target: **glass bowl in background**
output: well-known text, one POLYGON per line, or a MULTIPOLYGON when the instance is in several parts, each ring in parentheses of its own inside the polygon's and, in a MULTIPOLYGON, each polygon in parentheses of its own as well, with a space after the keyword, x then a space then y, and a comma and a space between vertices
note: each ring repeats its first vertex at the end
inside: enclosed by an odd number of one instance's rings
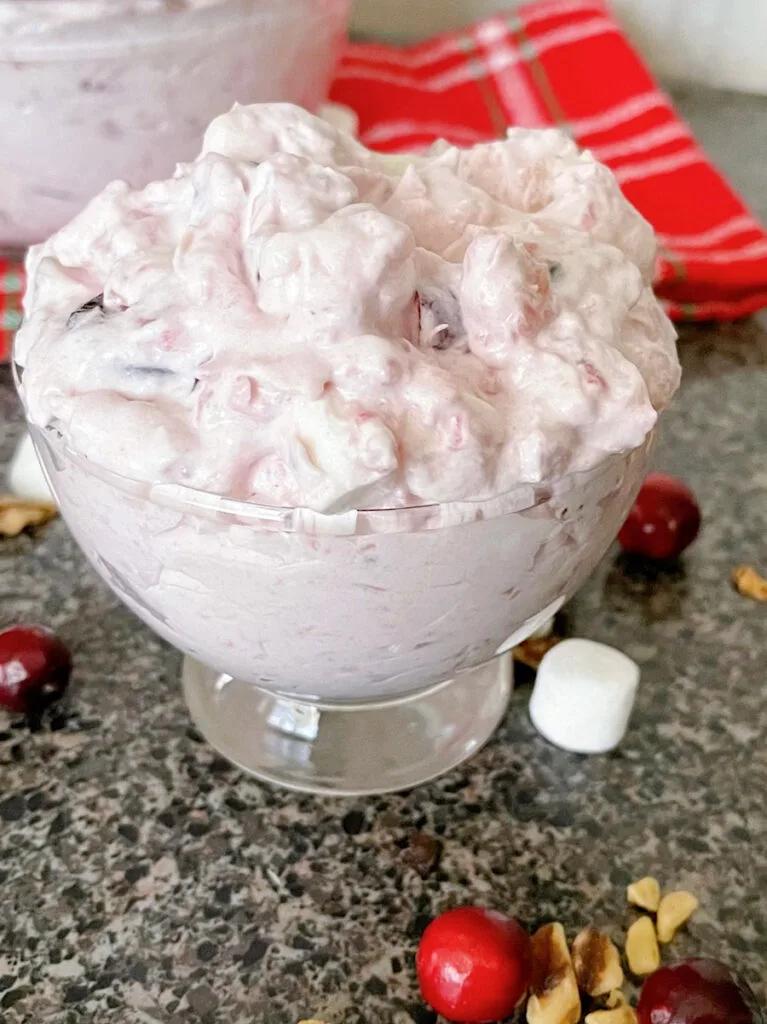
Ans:
POLYGON ((135 482, 103 469, 71 450, 57 431, 32 426, 30 434, 66 522, 92 564, 121 600, 162 637, 184 653, 183 686, 192 717, 209 742, 228 759, 260 778, 301 790, 344 795, 404 789, 443 773, 475 752, 490 736, 505 712, 512 683, 509 649, 530 634, 578 588, 611 543, 626 516, 645 473, 652 437, 639 449, 607 460, 590 473, 570 475, 550 485, 524 486, 492 500, 321 515, 307 510, 267 507, 176 486, 135 482))
POLYGON ((187 4, 165 0, 0 0, 0 248, 13 249, 43 240, 69 220, 110 181, 123 178, 136 187, 171 175, 176 163, 196 157, 207 123, 237 102, 287 100, 315 110, 324 99, 347 22, 349 0, 211 0, 187 4))

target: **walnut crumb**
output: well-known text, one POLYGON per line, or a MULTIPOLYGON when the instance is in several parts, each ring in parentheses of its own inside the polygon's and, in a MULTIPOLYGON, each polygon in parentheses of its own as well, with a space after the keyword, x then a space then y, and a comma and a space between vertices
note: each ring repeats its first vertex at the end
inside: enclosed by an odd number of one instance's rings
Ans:
POLYGON ((563 927, 559 922, 540 927, 532 937, 532 976, 530 994, 526 1013, 528 1024, 577 1024, 581 1014, 581 1002, 574 970, 563 927))
POLYGON ((419 832, 412 832, 409 838, 408 845, 401 853, 401 858, 404 863, 415 870, 424 880, 438 866, 442 851, 442 845, 440 841, 427 833, 419 832))
POLYGON ((59 513, 55 504, 48 502, 38 502, 21 499, 8 495, 0 495, 0 536, 9 537, 15 537, 28 528, 42 525, 52 519, 59 513))
POLYGON ((513 648, 512 652, 514 660, 537 672, 544 655, 561 641, 562 637, 552 635, 544 637, 531 637, 513 648))
POLYGON ((732 581, 737 591, 742 595, 761 602, 767 602, 767 579, 763 578, 752 566, 741 566, 732 571, 732 581))
POLYGON ((624 976, 618 949, 608 936, 600 932, 592 926, 588 926, 579 933, 572 945, 572 960, 579 988, 592 997, 606 995, 616 989, 620 989, 623 984, 624 976))

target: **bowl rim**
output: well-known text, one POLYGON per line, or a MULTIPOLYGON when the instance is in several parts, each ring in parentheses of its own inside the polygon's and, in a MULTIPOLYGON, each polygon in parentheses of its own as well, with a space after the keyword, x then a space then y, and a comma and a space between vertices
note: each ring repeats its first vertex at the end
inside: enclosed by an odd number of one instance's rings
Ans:
POLYGON ((337 534, 383 532, 404 532, 416 529, 433 529, 530 511, 555 498, 563 498, 574 490, 583 489, 624 464, 628 465, 636 458, 648 457, 654 447, 658 431, 659 417, 638 446, 618 452, 608 453, 589 469, 571 471, 549 480, 521 482, 504 492, 484 498, 436 502, 422 502, 411 505, 353 509, 334 513, 323 513, 306 506, 275 506, 240 498, 235 498, 183 484, 143 481, 117 472, 99 464, 73 448, 54 424, 42 426, 33 422, 28 414, 23 385, 24 366, 16 359, 15 338, 10 361, 12 377, 34 445, 38 437, 85 471, 124 492, 164 506, 217 518, 225 517, 274 524, 289 532, 337 534))
MULTIPOLYGON (((644 464, 654 446, 657 428, 653 428, 638 447, 622 452, 608 454, 590 469, 571 472, 549 481, 520 483, 510 490, 488 498, 357 509, 325 513, 303 506, 275 506, 219 494, 183 484, 143 481, 132 478, 100 465, 73 448, 54 424, 42 428, 28 420, 27 424, 35 447, 46 446, 90 476, 98 479, 126 495, 178 513, 245 526, 256 526, 269 531, 316 535, 323 534, 341 536, 358 534, 403 533, 438 530, 511 515, 528 513, 553 501, 566 505, 569 495, 586 490, 610 473, 618 474, 622 483, 624 474, 638 458, 644 464)), ((55 484, 49 479, 52 492, 56 493, 55 484)), ((45 460, 40 459, 46 476, 45 460)))

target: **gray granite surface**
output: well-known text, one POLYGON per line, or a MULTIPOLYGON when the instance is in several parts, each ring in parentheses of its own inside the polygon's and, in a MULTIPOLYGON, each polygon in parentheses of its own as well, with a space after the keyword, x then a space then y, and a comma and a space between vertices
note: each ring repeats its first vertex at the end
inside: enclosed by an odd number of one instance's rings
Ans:
MULTIPOLYGON (((86 565, 60 520, 29 537, 0 542, 0 626, 17 620, 47 623, 69 643, 76 659, 76 681, 68 714, 36 734, 0 720, 0 1019, 4 1022, 166 1022, 170 1024, 291 1024, 304 1015, 339 1024, 427 1024, 436 1018, 418 1002, 412 963, 417 938, 430 916, 458 902, 478 902, 514 912, 529 926, 559 918, 570 932, 593 920, 621 939, 631 918, 622 895, 627 881, 649 872, 698 894, 702 909, 673 946, 677 954, 709 954, 731 961, 767 996, 767 685, 767 607, 737 596, 728 581, 736 563, 767 564, 767 330, 756 320, 727 328, 685 328, 681 345, 686 374, 682 391, 664 421, 657 466, 686 478, 698 494, 704 514, 703 534, 678 568, 653 571, 630 565, 612 551, 569 609, 569 630, 622 647, 642 665, 643 681, 632 728, 619 753, 587 759, 555 750, 535 735, 525 711, 530 688, 519 687, 498 736, 473 761, 437 782, 395 797, 331 801, 276 792, 245 777, 214 754, 189 725, 178 684, 179 656, 124 609, 86 565), (430 832, 445 844, 441 866, 425 880, 403 862, 400 848, 412 828, 430 832)), ((767 102, 698 91, 678 96, 701 136, 757 210, 767 214, 767 181, 763 169, 767 102)), ((7 457, 21 425, 7 374, 0 375, 0 456, 7 457)))

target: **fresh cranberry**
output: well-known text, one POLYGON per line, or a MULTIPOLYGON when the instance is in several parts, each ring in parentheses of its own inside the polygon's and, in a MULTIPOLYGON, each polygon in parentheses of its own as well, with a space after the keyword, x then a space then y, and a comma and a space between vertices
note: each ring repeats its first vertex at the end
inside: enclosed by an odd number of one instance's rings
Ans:
POLYGON ((505 1018, 511 1015, 528 987, 531 973, 531 950, 529 937, 517 921, 500 913, 472 906, 467 906, 448 911, 432 921, 425 931, 418 949, 416 967, 422 995, 432 1008, 449 1020, 469 1024, 485 1024, 505 1018))
POLYGON ((41 627, 16 625, 0 633, 0 706, 9 711, 31 715, 39 714, 62 697, 68 685, 72 664, 68 650, 56 636, 41 627))
POLYGON ((692 958, 659 969, 644 982, 637 1006, 639 1024, 758 1024, 758 1011, 752 1012, 748 1002, 754 997, 747 988, 739 983, 726 965, 712 959, 692 958))
POLYGON ((618 541, 626 552, 639 554, 651 559, 663 561, 677 558, 697 537, 701 522, 701 514, 693 492, 681 481, 665 474, 657 473, 648 476, 643 483, 633 507, 618 536, 618 541))

